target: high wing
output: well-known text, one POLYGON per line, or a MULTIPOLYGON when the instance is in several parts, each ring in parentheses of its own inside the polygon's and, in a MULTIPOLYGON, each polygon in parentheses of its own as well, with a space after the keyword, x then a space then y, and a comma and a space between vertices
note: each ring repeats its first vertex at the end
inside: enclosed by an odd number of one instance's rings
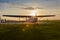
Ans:
POLYGON ((2 16, 9 17, 30 17, 32 16, 24 15, 4 15, 2 16))
MULTIPOLYGON (((30 15, 4 15, 2 16, 9 17, 33 17, 30 15)), ((56 15, 37 15, 39 16, 35 16, 38 17, 52 17, 56 15)))
POLYGON ((57 15, 38 15, 40 16, 36 16, 39 17, 52 17, 57 15))

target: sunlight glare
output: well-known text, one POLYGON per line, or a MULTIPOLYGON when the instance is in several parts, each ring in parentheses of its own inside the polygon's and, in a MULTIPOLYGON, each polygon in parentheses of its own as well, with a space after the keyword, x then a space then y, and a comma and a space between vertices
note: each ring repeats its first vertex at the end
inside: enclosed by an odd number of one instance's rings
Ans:
POLYGON ((31 10, 30 13, 31 16, 36 16, 38 11, 39 10, 31 10))

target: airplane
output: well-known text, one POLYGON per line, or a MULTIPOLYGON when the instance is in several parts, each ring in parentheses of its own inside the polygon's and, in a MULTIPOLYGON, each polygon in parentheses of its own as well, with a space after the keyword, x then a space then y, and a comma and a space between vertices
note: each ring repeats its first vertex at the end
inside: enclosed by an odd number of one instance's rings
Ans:
POLYGON ((25 31, 26 30, 31 27, 29 26, 32 25, 34 30, 36 29, 37 25, 41 24, 39 23, 38 22, 38 17, 42 18, 45 17, 53 17, 57 15, 40 15, 36 16, 35 14, 35 16, 27 15, 2 15, 5 17, 15 17, 19 18, 19 21, 21 17, 25 17, 26 18, 26 22, 21 23, 25 25, 25 27, 21 30, 25 31), (26 29, 25 28, 26 26, 26 29))
POLYGON ((38 21, 38 17, 42 18, 45 17, 53 17, 57 15, 40 15, 36 16, 26 15, 2 15, 5 17, 15 17, 19 18, 19 21, 21 17, 25 17, 26 18, 26 22, 33 23, 39 22, 38 21))
POLYGON ((20 20, 21 17, 25 17, 27 22, 34 23, 36 23, 38 21, 38 17, 42 17, 40 18, 47 17, 53 17, 57 15, 36 15, 36 12, 34 10, 38 9, 42 9, 44 8, 34 7, 24 7, 21 9, 32 10, 33 10, 34 16, 32 15, 2 15, 5 17, 18 17, 20 20))

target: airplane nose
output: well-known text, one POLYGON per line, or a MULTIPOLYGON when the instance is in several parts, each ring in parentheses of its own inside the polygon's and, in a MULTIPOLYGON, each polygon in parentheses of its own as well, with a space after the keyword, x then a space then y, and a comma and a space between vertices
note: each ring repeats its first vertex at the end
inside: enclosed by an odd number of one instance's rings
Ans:
POLYGON ((28 21, 29 22, 33 23, 37 22, 37 18, 29 18, 28 21))

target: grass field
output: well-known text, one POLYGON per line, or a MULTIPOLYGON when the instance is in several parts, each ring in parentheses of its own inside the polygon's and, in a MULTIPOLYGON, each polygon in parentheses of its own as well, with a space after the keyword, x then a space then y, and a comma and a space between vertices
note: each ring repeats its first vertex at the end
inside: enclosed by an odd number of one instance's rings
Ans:
POLYGON ((54 21, 46 21, 46 25, 45 23, 43 24, 33 25, 29 25, 27 28, 26 25, 20 24, 0 24, 0 40, 60 40, 60 20, 54 20, 56 21, 52 20, 54 21), (34 26, 35 26, 35 27, 34 28, 34 26))

